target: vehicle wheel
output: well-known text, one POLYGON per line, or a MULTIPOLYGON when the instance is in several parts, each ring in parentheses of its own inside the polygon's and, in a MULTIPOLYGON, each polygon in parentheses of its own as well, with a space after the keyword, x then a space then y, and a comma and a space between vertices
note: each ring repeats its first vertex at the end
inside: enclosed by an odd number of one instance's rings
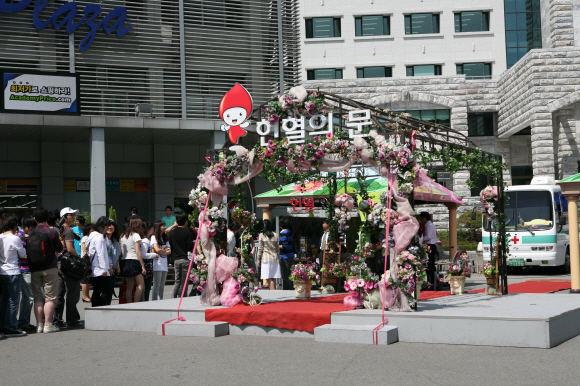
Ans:
POLYGON ((565 262, 563 266, 559 267, 560 269, 561 274, 570 274, 570 255, 569 246, 566 250, 565 257, 565 262))

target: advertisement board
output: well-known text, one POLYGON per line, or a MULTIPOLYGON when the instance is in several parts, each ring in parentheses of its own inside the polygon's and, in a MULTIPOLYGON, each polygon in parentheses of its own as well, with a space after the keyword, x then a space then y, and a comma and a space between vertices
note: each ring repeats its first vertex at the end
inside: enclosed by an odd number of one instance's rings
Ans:
POLYGON ((0 69, 3 88, 0 104, 0 110, 7 112, 56 114, 75 115, 80 115, 79 84, 79 79, 78 75, 66 73, 48 73, 24 72, 20 70, 12 70, 0 69))

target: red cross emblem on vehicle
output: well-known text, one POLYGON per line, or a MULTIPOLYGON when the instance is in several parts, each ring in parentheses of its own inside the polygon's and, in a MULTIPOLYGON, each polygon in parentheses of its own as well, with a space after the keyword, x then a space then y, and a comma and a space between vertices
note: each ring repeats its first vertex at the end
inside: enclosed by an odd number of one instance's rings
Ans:
POLYGON ((517 244, 518 240, 519 241, 521 240, 516 237, 518 236, 514 236, 514 238, 509 241, 511 241, 515 244, 517 244))

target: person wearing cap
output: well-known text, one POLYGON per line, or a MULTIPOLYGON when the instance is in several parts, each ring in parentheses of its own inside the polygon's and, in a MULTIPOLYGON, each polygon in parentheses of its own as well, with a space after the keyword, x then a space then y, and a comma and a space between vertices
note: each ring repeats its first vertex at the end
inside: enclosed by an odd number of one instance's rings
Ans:
MULTIPOLYGON (((58 293, 56 301, 54 323, 61 328, 84 328, 84 324, 80 319, 80 315, 77 308, 77 304, 80 299, 81 279, 75 279, 65 273, 59 268, 58 273, 58 293), (66 305, 66 324, 63 318, 65 307, 66 305)), ((63 222, 63 228, 61 231, 61 239, 64 248, 63 257, 72 256, 80 257, 74 246, 75 234, 71 227, 75 222, 75 218, 79 211, 66 206, 59 212, 63 222)))

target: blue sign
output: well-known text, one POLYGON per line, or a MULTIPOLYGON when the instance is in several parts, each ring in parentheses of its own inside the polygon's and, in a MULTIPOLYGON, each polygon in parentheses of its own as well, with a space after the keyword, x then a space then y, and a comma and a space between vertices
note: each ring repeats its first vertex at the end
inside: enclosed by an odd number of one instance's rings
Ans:
MULTIPOLYGON (((87 4, 82 11, 84 15, 79 21, 75 23, 74 19, 77 13, 77 4, 74 2, 63 3, 48 19, 41 20, 41 13, 46 6, 49 0, 36 0, 33 16, 33 24, 35 28, 42 30, 52 23, 53 28, 58 30, 66 25, 66 30, 69 34, 74 32, 84 23, 90 30, 88 34, 83 38, 79 45, 79 49, 82 53, 92 45, 100 26, 106 34, 111 34, 116 30, 117 37, 122 37, 131 29, 132 24, 124 28, 123 25, 127 17, 126 7, 119 7, 114 9, 96 24, 95 19, 101 14, 101 9, 100 5, 87 4)), ((6 13, 7 14, 20 12, 26 8, 31 4, 32 0, 22 0, 18 2, 13 2, 7 3, 8 0, 0 0, 0 13, 6 13)))

